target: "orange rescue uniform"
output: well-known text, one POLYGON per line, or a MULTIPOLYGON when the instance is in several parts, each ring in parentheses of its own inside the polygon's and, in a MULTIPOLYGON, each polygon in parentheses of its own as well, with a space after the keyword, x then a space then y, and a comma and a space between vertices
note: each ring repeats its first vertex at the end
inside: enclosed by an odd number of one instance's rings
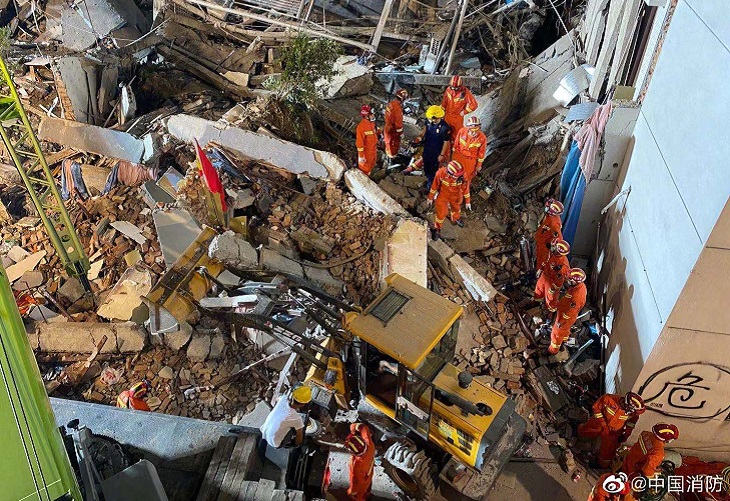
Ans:
POLYGON ((476 99, 468 88, 462 86, 459 90, 454 90, 449 86, 444 93, 441 106, 445 109, 445 115, 444 119, 451 128, 451 138, 453 140, 464 125, 464 116, 476 110, 478 106, 476 99))
POLYGON ((363 501, 368 499, 372 485, 374 466, 375 452, 375 448, 370 430, 367 426, 360 426, 358 431, 353 424, 351 426, 351 433, 359 434, 366 444, 366 449, 365 453, 359 456, 353 455, 350 460, 349 476, 350 480, 350 486, 347 492, 351 499, 357 501, 363 501))
POLYGON ((551 252, 542 269, 542 273, 538 279, 534 294, 534 299, 539 302, 544 300, 549 311, 556 311, 558 304, 558 294, 564 282, 570 267, 567 257, 555 254, 551 252))
POLYGON ((356 128, 356 145, 358 153, 358 168, 369 176, 377 160, 377 148, 378 138, 377 129, 375 123, 365 118, 363 118, 356 128))
POLYGON ((392 158, 397 155, 400 147, 401 138, 403 133, 403 112, 401 100, 396 98, 387 105, 385 112, 385 122, 384 133, 385 151, 388 157, 392 158))
POLYGON ((121 392, 117 399, 116 403, 116 407, 121 408, 126 408, 138 410, 143 411, 151 411, 148 405, 143 399, 132 397, 130 395, 130 390, 126 390, 121 392))
POLYGON ((485 134, 479 130, 475 137, 470 135, 468 127, 463 127, 457 134, 454 140, 452 156, 452 160, 459 161, 464 168, 464 177, 470 183, 479 171, 486 156, 487 139, 485 134))
POLYGON ((461 215, 461 206, 464 201, 470 203, 470 195, 468 183, 463 177, 455 178, 449 175, 446 167, 441 167, 436 173, 428 198, 432 202, 435 198, 435 212, 434 229, 441 229, 443 222, 450 211, 452 223, 458 221, 461 215))
POLYGON ((592 406, 593 414, 587 422, 578 426, 578 436, 586 438, 602 438, 598 458, 600 466, 607 469, 615 457, 616 451, 621 443, 625 442, 631 434, 641 414, 637 412, 629 414, 621 407, 622 395, 604 394, 592 406))
POLYGON ((559 215, 546 214, 542 222, 535 233, 536 253, 536 270, 542 270, 549 256, 550 251, 549 246, 554 239, 562 239, 562 223, 559 215))
POLYGON ((551 334, 551 347, 552 351, 557 352, 563 342, 569 337, 571 328, 576 321, 579 314, 586 302, 587 294, 587 289, 585 283, 578 283, 567 290, 563 297, 558 301, 556 315, 551 334))
POLYGON ((627 474, 630 480, 639 475, 647 477, 652 477, 657 471, 665 455, 664 450, 665 444, 655 436, 653 432, 649 431, 643 431, 640 435, 638 440, 631 448, 622 463, 620 470, 627 474))

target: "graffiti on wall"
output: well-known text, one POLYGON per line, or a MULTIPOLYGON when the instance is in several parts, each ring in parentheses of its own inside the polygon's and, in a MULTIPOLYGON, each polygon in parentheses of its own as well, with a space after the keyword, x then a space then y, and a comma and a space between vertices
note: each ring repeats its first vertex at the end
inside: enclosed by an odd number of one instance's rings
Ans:
POLYGON ((719 417, 725 420, 730 410, 730 368, 710 363, 696 362, 676 364, 662 369, 649 376, 638 389, 638 393, 642 396, 649 408, 666 416, 676 417, 693 420, 708 420, 719 417))

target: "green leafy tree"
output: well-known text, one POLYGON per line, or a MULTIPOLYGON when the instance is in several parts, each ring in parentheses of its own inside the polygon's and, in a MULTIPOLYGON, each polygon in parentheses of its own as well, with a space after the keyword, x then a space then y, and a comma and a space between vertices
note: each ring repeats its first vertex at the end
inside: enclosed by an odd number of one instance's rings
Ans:
POLYGON ((281 76, 268 82, 267 87, 275 92, 279 99, 297 105, 312 106, 323 97, 323 90, 337 73, 334 65, 337 59, 342 53, 341 45, 331 40, 310 37, 304 33, 300 33, 282 50, 282 69, 281 76))

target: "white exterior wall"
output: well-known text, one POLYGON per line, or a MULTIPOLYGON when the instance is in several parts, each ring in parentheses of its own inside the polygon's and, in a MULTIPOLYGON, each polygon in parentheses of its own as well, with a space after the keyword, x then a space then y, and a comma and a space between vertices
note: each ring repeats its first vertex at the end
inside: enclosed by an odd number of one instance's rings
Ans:
MULTIPOLYGON (((599 259, 601 282, 607 294, 606 309, 611 340, 607 357, 606 391, 626 391, 632 388, 675 304, 680 293, 730 194, 730 4, 725 0, 679 0, 638 118, 635 130, 635 143, 627 172, 619 190, 631 188, 630 196, 616 205, 608 220, 609 241, 599 259)), ((664 16, 658 15, 655 22, 661 23, 664 16)))

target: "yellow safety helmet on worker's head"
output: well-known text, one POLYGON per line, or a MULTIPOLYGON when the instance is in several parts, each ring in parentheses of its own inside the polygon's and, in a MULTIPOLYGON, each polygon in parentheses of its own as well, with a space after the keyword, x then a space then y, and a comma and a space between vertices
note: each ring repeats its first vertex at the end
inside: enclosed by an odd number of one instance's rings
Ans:
POLYGON ((442 118, 445 116, 445 112, 444 108, 438 105, 433 105, 428 108, 426 112, 426 116, 428 119, 437 118, 442 118))
POLYGON ((291 397, 294 402, 301 404, 306 404, 311 401, 312 397, 311 387, 302 385, 297 387, 292 390, 291 397))

